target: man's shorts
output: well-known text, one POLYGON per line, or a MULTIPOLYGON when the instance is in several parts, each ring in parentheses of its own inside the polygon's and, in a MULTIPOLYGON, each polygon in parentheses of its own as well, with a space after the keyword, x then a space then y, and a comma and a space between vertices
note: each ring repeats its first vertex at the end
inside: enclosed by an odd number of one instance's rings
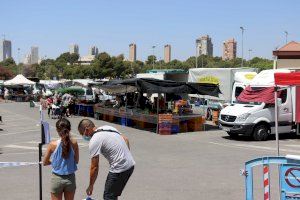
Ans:
POLYGON ((76 188, 76 180, 75 175, 74 173, 69 175, 60 175, 53 173, 52 172, 51 183, 51 193, 55 194, 59 194, 65 191, 70 192, 75 192, 76 188))
POLYGON ((123 190, 127 182, 132 174, 134 170, 134 166, 129 169, 123 172, 119 173, 113 173, 109 172, 109 173, 106 180, 104 194, 104 200, 113 200, 117 199, 118 196, 121 196, 123 190))

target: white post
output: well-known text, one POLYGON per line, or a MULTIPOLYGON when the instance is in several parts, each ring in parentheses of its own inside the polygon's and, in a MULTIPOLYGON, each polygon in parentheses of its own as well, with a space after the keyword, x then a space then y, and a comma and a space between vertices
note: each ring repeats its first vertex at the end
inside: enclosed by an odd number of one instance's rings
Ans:
POLYGON ((280 154, 279 149, 279 141, 278 126, 278 106, 277 95, 278 97, 277 92, 277 87, 276 84, 274 90, 275 106, 275 128, 276 142, 277 152, 277 156, 281 155, 280 154))
POLYGON ((273 69, 277 69, 277 55, 274 59, 273 64, 273 69))
POLYGON ((44 121, 43 110, 42 106, 41 104, 39 108, 40 114, 40 122, 42 123, 44 121))

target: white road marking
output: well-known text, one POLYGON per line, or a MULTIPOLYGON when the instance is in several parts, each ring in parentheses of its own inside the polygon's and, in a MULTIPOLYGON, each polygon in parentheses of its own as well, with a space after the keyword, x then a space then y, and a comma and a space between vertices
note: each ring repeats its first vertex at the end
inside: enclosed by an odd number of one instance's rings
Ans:
MULTIPOLYGON (((21 124, 19 123, 14 125, 8 124, 3 123, 2 125, 1 123, 1 127, 4 128, 8 128, 17 127, 24 128, 24 126, 36 126, 32 124, 33 125, 28 125, 28 123, 21 124)), ((40 126, 39 124, 38 126, 40 126)))
POLYGON ((41 130, 38 129, 31 129, 33 130, 19 131, 21 132, 10 133, 4 134, 0 134, 0 136, 4 136, 13 135, 24 133, 31 132, 37 132, 41 130))
MULTIPOLYGON (((20 149, 31 150, 37 150, 40 148, 36 147, 23 146, 17 145, 8 145, 3 147, 10 148, 20 149)), ((44 150, 46 150, 46 148, 41 148, 44 150)))
POLYGON ((38 151, 33 151, 35 152, 32 151, 30 152, 9 152, 5 153, 7 152, 2 152, 2 154, 0 154, 2 156, 9 155, 13 155, 11 154, 15 155, 30 154, 34 153, 35 154, 36 153, 37 155, 38 151))
MULTIPOLYGON (((252 150, 262 150, 276 152, 277 150, 276 148, 268 147, 258 146, 254 145, 238 144, 228 143, 224 144, 224 143, 208 142, 211 144, 222 146, 233 148, 240 148, 252 150)), ((299 150, 290 149, 280 148, 280 151, 296 153, 299 153, 299 150)))
MULTIPOLYGON (((27 120, 32 121, 32 119, 23 117, 24 118, 17 118, 10 120, 4 120, 3 123, 6 124, 8 122, 13 122, 23 120, 27 120)), ((38 121, 37 119, 36 121, 38 121)))
MULTIPOLYGON (((7 145, 3 147, 6 148, 12 148, 17 149, 32 150, 38 150, 38 147, 35 147, 25 146, 10 144, 12 145, 7 145)), ((84 147, 88 146, 88 144, 82 143, 78 143, 79 148, 80 147, 84 147)), ((46 150, 46 148, 41 148, 44 150, 46 150)))
POLYGON ((285 144, 284 146, 298 148, 300 148, 300 147, 299 143, 298 145, 289 144, 285 144))
POLYGON ((90 145, 87 143, 78 143, 78 146, 81 147, 86 147, 90 145))

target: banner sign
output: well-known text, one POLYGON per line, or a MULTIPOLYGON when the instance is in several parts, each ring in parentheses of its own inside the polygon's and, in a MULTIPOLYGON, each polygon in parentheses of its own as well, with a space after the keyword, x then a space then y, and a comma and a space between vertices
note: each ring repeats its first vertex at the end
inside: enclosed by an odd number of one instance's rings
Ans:
POLYGON ((43 131, 43 138, 44 136, 43 140, 44 138, 43 144, 49 144, 51 139, 50 136, 50 127, 48 122, 43 121, 42 123, 43 131))

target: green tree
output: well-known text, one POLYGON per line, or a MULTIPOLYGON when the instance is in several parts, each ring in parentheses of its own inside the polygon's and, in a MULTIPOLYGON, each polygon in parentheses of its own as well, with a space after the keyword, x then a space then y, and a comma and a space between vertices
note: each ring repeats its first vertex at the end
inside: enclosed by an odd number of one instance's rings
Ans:
POLYGON ((146 61, 146 64, 150 65, 148 64, 153 64, 154 61, 154 65, 157 59, 155 55, 151 55, 149 56, 148 57, 146 61))
POLYGON ((0 80, 7 80, 12 78, 13 76, 13 74, 11 70, 4 67, 0 66, 0 80))
POLYGON ((4 60, 5 61, 0 62, 0 65, 6 67, 13 66, 17 65, 16 64, 13 58, 8 58, 4 60))
POLYGON ((56 59, 56 62, 60 63, 64 63, 65 64, 70 63, 72 65, 76 62, 77 62, 79 58, 79 54, 74 53, 70 54, 69 52, 66 52, 62 54, 56 59))
POLYGON ((273 67, 273 60, 266 59, 264 58, 254 57, 254 58, 246 62, 246 65, 250 67, 253 67, 258 68, 262 70, 267 69, 272 69, 273 67))
POLYGON ((45 68, 46 76, 48 79, 53 79, 54 77, 57 78, 59 77, 59 72, 57 68, 56 69, 55 65, 48 65, 46 69, 45 68))

